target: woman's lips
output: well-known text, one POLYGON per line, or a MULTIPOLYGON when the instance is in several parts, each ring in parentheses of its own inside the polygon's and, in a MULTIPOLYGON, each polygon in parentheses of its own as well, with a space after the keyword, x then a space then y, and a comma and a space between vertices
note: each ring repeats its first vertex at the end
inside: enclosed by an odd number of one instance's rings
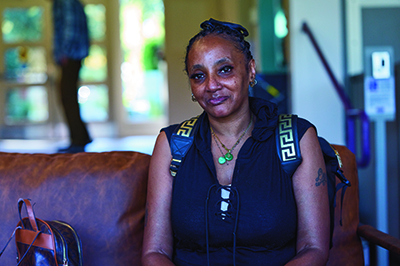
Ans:
POLYGON ((210 104, 214 105, 218 105, 222 103, 228 99, 228 97, 226 96, 218 96, 220 97, 215 97, 210 99, 209 102, 210 104))

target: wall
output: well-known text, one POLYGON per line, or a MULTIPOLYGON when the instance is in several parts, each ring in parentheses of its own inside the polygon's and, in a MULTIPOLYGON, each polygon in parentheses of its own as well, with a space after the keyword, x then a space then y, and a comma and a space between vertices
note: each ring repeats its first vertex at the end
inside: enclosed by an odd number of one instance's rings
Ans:
MULTIPOLYGON (((388 217, 388 233, 398 238, 400 234, 399 222, 400 218, 399 210, 400 202, 399 192, 400 190, 400 184, 399 180, 400 174, 399 160, 400 156, 400 123, 399 119, 400 115, 400 103, 399 86, 400 78, 400 38, 398 34, 393 34, 400 23, 400 18, 398 15, 400 11, 400 5, 396 2, 392 7, 381 5, 381 2, 376 1, 374 6, 359 7, 360 19, 358 27, 355 27, 354 23, 349 23, 349 27, 362 29, 359 43, 362 47, 381 46, 392 46, 394 50, 395 74, 396 96, 396 120, 385 122, 386 130, 387 181, 388 217)), ((360 186, 360 218, 361 222, 377 226, 376 203, 376 159, 375 122, 371 120, 370 127, 371 161, 367 168, 359 168, 360 186)), ((364 72, 362 68, 359 68, 362 73, 358 75, 351 75, 350 82, 351 97, 356 107, 360 108, 364 108, 364 97, 360 97, 364 94, 364 72)), ((351 61, 349 56, 349 65, 353 62, 354 66, 362 65, 363 61, 358 63, 355 59, 351 61)), ((349 69, 349 74, 354 73, 353 69, 349 69)))
POLYGON ((301 29, 303 22, 307 22, 330 66, 339 83, 343 84, 343 78, 344 74, 343 67, 343 46, 341 10, 341 1, 333 0, 327 0, 323 1, 317 0, 289 0, 290 16, 290 22, 289 26, 290 38, 290 66, 291 84, 292 112, 311 121, 318 128, 318 133, 332 143, 339 144, 345 144, 345 130, 344 109, 329 77, 315 51, 308 37, 301 29))
POLYGON ((200 113, 200 109, 196 103, 191 102, 191 94, 188 81, 184 72, 184 59, 186 46, 191 36, 198 32, 200 23, 211 16, 215 16, 212 9, 210 1, 176 0, 164 0, 165 10, 166 44, 166 59, 168 66, 169 109, 169 123, 176 123, 200 113))
MULTIPOLYGON (((398 162, 400 157, 399 154, 400 127, 399 116, 400 115, 399 90, 400 52, 400 36, 392 33, 397 31, 400 20, 400 6, 396 7, 379 7, 363 8, 361 12, 362 16, 362 41, 363 47, 380 46, 391 46, 394 51, 394 61, 396 64, 395 79, 396 89, 396 117, 394 121, 389 121, 385 123, 386 131, 386 144, 387 162, 386 160, 388 190, 386 196, 388 200, 388 233, 399 238, 399 175, 400 171, 398 162), (384 27, 385 31, 381 32, 384 27)), ((372 208, 375 215, 374 197, 371 197, 369 192, 375 193, 376 186, 375 173, 375 161, 372 161, 371 166, 366 169, 360 169, 359 174, 367 181, 359 186, 364 190, 360 195, 360 199, 364 201, 360 206, 360 217, 372 224, 378 225, 376 217, 370 218, 372 208)), ((371 133, 372 157, 375 157, 375 127, 376 123, 371 121, 371 133)))

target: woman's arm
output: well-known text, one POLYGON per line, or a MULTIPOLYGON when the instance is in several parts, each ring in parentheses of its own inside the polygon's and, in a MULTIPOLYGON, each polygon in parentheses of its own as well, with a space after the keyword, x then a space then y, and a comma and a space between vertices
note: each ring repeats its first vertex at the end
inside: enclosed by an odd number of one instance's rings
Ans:
POLYGON ((173 241, 170 212, 171 208, 172 187, 173 179, 169 172, 169 167, 171 159, 171 154, 168 140, 164 132, 161 132, 158 137, 155 146, 150 164, 148 184, 146 211, 146 217, 144 235, 142 260, 143 266, 160 265, 175 265, 171 262, 173 251, 173 241))
POLYGON ((300 146, 302 157, 302 162, 293 175, 293 183, 294 191, 298 213, 298 223, 296 249, 296 256, 286 265, 326 265, 329 256, 330 222, 329 203, 327 189, 327 177, 322 153, 315 130, 314 128, 309 128, 300 141, 300 146))

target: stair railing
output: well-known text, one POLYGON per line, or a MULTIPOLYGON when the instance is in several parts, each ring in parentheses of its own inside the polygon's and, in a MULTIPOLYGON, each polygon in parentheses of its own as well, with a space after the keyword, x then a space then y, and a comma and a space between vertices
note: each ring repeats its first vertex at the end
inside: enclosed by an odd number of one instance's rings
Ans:
POLYGON ((369 164, 370 158, 370 144, 369 140, 370 136, 369 124, 369 120, 364 110, 360 109, 355 109, 352 105, 343 88, 339 83, 332 71, 330 67, 312 33, 306 22, 304 22, 302 26, 302 30, 307 34, 320 59, 332 82, 343 104, 345 109, 346 121, 346 145, 357 157, 356 121, 357 117, 360 121, 361 125, 361 146, 360 151, 361 157, 357 159, 357 165, 360 167, 365 167, 369 164))

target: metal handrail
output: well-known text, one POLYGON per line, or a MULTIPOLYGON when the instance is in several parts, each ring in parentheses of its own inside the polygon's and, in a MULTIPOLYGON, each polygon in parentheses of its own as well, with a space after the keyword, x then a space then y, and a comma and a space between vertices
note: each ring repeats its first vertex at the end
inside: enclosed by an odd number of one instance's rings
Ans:
POLYGON ((370 145, 369 141, 370 135, 369 124, 369 120, 364 110, 360 109, 354 109, 342 86, 341 86, 336 78, 333 73, 330 67, 306 22, 303 22, 302 29, 308 36, 311 40, 312 44, 315 49, 337 92, 343 104, 345 109, 346 121, 346 145, 353 153, 357 155, 357 144, 355 130, 356 125, 355 124, 356 118, 359 118, 361 123, 361 150, 360 148, 361 157, 357 159, 357 165, 360 167, 364 167, 368 165, 370 160, 370 145))

